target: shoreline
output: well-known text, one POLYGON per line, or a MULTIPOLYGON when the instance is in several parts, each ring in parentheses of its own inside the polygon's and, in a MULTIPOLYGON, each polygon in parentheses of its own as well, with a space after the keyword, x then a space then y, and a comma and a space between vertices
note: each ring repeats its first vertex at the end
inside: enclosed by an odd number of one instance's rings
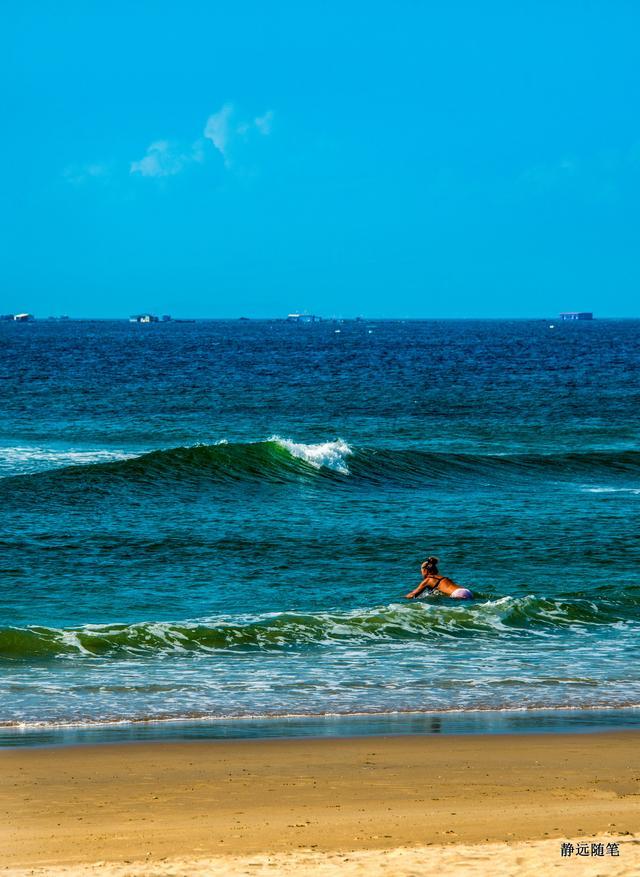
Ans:
POLYGON ((395 710, 371 712, 229 716, 192 716, 56 723, 52 722, 0 724, 0 752, 14 748, 51 747, 137 742, 149 743, 228 740, 311 739, 420 735, 467 736, 484 735, 598 733, 640 729, 640 706, 631 704, 624 706, 586 706, 452 709, 448 710, 395 710))
POLYGON ((606 873, 627 873, 612 866, 638 867, 638 844, 629 843, 638 829, 640 731, 615 731, 606 733, 369 737, 314 739, 203 741, 9 749, 0 752, 2 773, 0 841, 5 872, 18 874, 20 868, 51 875, 64 866, 66 874, 98 873, 159 874, 198 873, 256 873, 255 855, 263 857, 265 873, 295 873, 305 855, 308 867, 323 868, 333 860, 342 873, 360 873, 348 859, 357 852, 363 871, 376 873, 384 858, 396 860, 396 874, 450 860, 460 866, 482 848, 486 869, 503 874, 497 850, 520 849, 519 856, 536 863, 532 874, 558 867, 560 841, 624 841, 624 859, 607 860, 606 873), (494 845, 494 860, 487 863, 487 845, 494 845))

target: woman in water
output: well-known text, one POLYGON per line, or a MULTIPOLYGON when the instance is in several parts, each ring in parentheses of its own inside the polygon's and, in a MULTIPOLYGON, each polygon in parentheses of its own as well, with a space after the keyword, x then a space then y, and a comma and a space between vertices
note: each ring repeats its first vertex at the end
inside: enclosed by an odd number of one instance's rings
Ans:
POLYGON ((454 599, 469 599, 473 598, 473 594, 469 589, 458 586, 454 581, 447 577, 440 575, 438 571, 438 558, 433 556, 429 556, 426 561, 421 564, 422 580, 420 584, 412 591, 406 595, 407 599, 417 598, 426 591, 431 592, 437 592, 448 596, 454 599))

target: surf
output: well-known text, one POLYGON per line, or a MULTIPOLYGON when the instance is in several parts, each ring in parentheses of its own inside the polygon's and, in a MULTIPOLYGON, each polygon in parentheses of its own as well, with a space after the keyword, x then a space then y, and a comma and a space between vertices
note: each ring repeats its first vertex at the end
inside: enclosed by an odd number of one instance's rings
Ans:
MULTIPOLYGON (((601 477, 640 478, 640 450, 606 450, 539 454, 470 454, 414 448, 396 449, 353 446, 341 438, 315 443, 304 443, 275 435, 264 441, 250 442, 221 442, 174 447, 103 461, 95 451, 91 460, 80 457, 75 463, 44 471, 13 475, 0 480, 0 490, 25 489, 39 482, 61 486, 77 483, 109 487, 119 483, 164 484, 185 482, 212 483, 221 485, 248 482, 271 484, 304 483, 349 486, 366 485, 414 488, 431 484, 451 487, 488 486, 509 482, 515 484, 536 480, 583 481, 601 477)), ((636 482, 622 486, 632 492, 640 488, 636 482)))
POLYGON ((528 595, 477 601, 473 606, 450 603, 442 599, 391 604, 346 611, 292 611, 240 617, 233 616, 180 621, 143 621, 131 623, 89 624, 66 628, 56 628, 39 625, 0 628, 0 660, 27 661, 42 659, 140 657, 158 655, 174 656, 204 654, 223 651, 280 651, 299 647, 433 641, 462 638, 508 638, 551 634, 569 628, 640 623, 640 611, 630 612, 623 600, 598 603, 585 598, 571 600, 528 595))

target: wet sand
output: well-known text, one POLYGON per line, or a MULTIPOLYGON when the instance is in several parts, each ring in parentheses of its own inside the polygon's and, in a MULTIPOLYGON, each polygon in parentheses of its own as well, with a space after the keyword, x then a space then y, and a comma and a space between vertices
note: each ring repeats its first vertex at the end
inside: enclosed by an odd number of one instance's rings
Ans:
POLYGON ((176 875, 268 873, 413 874, 502 874, 579 873, 583 875, 640 873, 640 853, 633 834, 640 830, 640 734, 634 731, 596 734, 464 736, 279 740, 110 745, 44 749, 19 749, 0 751, 0 874, 139 874, 176 875), (560 858, 561 841, 619 843, 620 856, 560 858))

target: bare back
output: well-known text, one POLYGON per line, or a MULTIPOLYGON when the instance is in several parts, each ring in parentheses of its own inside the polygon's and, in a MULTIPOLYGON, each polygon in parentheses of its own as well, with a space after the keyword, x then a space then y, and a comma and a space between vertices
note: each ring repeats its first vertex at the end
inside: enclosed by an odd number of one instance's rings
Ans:
POLYGON ((446 595, 450 595, 460 587, 451 579, 445 576, 433 575, 428 575, 423 580, 423 581, 431 591, 438 591, 446 595))

